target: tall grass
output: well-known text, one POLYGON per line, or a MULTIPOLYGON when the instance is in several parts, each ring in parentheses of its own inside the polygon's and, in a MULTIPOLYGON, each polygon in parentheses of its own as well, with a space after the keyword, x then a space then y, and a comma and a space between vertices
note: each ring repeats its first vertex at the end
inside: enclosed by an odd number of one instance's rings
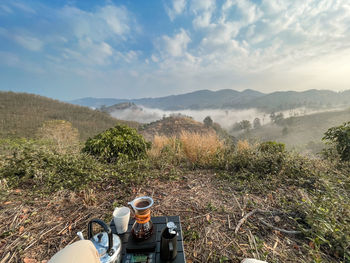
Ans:
POLYGON ((223 142, 219 139, 215 133, 205 133, 203 134, 194 132, 190 132, 182 131, 179 137, 172 136, 170 137, 164 136, 160 136, 156 135, 154 138, 151 149, 148 151, 148 155, 152 158, 158 158, 166 156, 170 158, 174 161, 180 161, 182 160, 187 161, 191 164, 197 166, 210 166, 217 160, 216 156, 224 152, 225 147, 223 142))
POLYGON ((187 132, 183 131, 180 136, 180 140, 182 145, 183 152, 186 157, 190 162, 194 164, 205 165, 211 164, 213 160, 215 160, 216 155, 223 151, 224 147, 223 142, 219 139, 215 133, 209 133, 203 134, 187 132))

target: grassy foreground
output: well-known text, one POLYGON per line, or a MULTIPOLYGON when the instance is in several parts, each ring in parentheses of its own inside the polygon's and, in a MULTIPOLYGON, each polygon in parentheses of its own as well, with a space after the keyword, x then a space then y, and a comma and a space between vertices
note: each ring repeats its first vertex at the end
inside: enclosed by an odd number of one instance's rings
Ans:
POLYGON ((136 196, 144 194, 153 196, 156 202, 153 215, 180 215, 183 223, 186 256, 189 262, 238 262, 246 257, 253 257, 272 262, 350 262, 350 189, 349 164, 333 160, 310 159, 284 149, 283 145, 272 143, 251 145, 243 140, 234 146, 221 141, 213 134, 184 133, 177 137, 156 137, 145 158, 135 161, 121 160, 108 164, 80 151, 82 147, 79 142, 62 144, 54 140, 0 140, 0 176, 1 184, 0 207, 0 258, 8 262, 40 262, 48 259, 59 249, 77 239, 75 232, 83 230, 86 235, 86 225, 89 219, 96 217, 109 221, 115 205, 124 205, 136 196))

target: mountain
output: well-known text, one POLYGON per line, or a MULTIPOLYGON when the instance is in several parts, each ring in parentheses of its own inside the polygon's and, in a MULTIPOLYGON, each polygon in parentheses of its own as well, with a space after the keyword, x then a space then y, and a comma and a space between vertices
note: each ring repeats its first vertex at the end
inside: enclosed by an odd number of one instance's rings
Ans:
POLYGON ((350 90, 338 93, 332 91, 326 90, 308 90, 301 92, 292 91, 282 92, 276 92, 254 99, 249 102, 249 106, 258 108, 263 110, 272 111, 278 111, 287 110, 300 107, 314 108, 317 109, 328 108, 340 106, 350 106, 350 90))
POLYGON ((86 98, 70 101, 71 103, 90 107, 99 108, 102 106, 109 106, 125 102, 133 103, 151 108, 158 108, 164 110, 204 109, 221 109, 225 108, 232 109, 241 109, 256 108, 267 112, 285 110, 301 107, 315 108, 318 109, 343 106, 350 106, 350 90, 338 93, 328 90, 311 90, 300 92, 295 91, 275 92, 267 94, 248 89, 241 92, 229 89, 215 91, 205 90, 201 90, 189 93, 156 98, 126 99, 90 98, 86 98))
POLYGON ((54 120, 65 120, 71 122, 73 126, 78 129, 80 135, 80 139, 84 140, 101 132, 108 128, 112 127, 118 123, 122 123, 134 127, 138 126, 136 122, 121 121, 112 117, 106 113, 85 107, 74 105, 32 94, 8 92, 0 92, 0 138, 11 137, 20 137, 33 138, 37 133, 38 129, 42 126, 45 121, 54 120))
POLYGON ((180 110, 187 109, 222 108, 235 103, 243 102, 247 102, 258 97, 265 95, 266 94, 251 90, 246 90, 241 92, 227 89, 216 91, 202 90, 184 94, 167 96, 165 97, 155 98, 129 99, 121 99, 91 98, 86 98, 70 101, 70 103, 91 107, 101 107, 102 105, 109 106, 125 102, 132 102, 138 105, 142 105, 146 107, 163 109, 164 110, 180 110))
POLYGON ((142 111, 143 109, 135 104, 131 102, 123 102, 121 103, 115 104, 111 106, 104 106, 104 105, 99 109, 104 112, 111 113, 117 111, 129 110, 136 111, 142 111))

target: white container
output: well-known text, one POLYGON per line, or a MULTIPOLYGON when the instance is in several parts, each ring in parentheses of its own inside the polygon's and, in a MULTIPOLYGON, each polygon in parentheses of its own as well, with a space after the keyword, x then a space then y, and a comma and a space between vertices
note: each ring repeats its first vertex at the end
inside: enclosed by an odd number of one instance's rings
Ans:
POLYGON ((269 262, 254 259, 248 258, 244 259, 241 263, 267 263, 269 262))
POLYGON ((118 234, 122 234, 126 232, 128 228, 128 225, 130 217, 130 209, 127 207, 116 207, 113 213, 113 217, 116 228, 118 234))

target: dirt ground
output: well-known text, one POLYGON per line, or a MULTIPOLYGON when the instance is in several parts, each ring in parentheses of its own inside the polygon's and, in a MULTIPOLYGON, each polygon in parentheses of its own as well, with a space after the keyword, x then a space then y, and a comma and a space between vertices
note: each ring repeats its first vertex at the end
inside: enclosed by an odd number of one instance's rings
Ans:
MULTIPOLYGON (((152 212, 153 216, 172 215, 179 215, 181 218, 187 262, 240 262, 243 258, 252 257, 270 262, 310 262, 310 258, 303 252, 303 242, 295 235, 288 235, 272 229, 260 223, 257 213, 252 215, 243 221, 235 235, 235 229, 241 219, 252 210, 252 204, 263 210, 273 210, 275 201, 273 194, 266 196, 247 195, 234 191, 231 184, 219 179, 211 171, 197 171, 183 175, 177 180, 165 181, 160 179, 147 181, 143 186, 126 189, 114 182, 109 182, 78 193, 64 191, 48 196, 33 195, 29 191, 17 189, 1 194, 0 207, 0 263, 11 262, 24 262, 29 263, 44 262, 60 249, 77 240, 76 232, 82 231, 86 237, 87 222, 93 218, 101 218, 107 222, 111 220, 114 207, 124 205, 138 196, 145 195, 152 196, 155 202, 152 212)), ((290 225, 282 225, 286 222, 283 217, 270 214, 263 214, 264 219, 280 226, 291 229, 290 225)))

